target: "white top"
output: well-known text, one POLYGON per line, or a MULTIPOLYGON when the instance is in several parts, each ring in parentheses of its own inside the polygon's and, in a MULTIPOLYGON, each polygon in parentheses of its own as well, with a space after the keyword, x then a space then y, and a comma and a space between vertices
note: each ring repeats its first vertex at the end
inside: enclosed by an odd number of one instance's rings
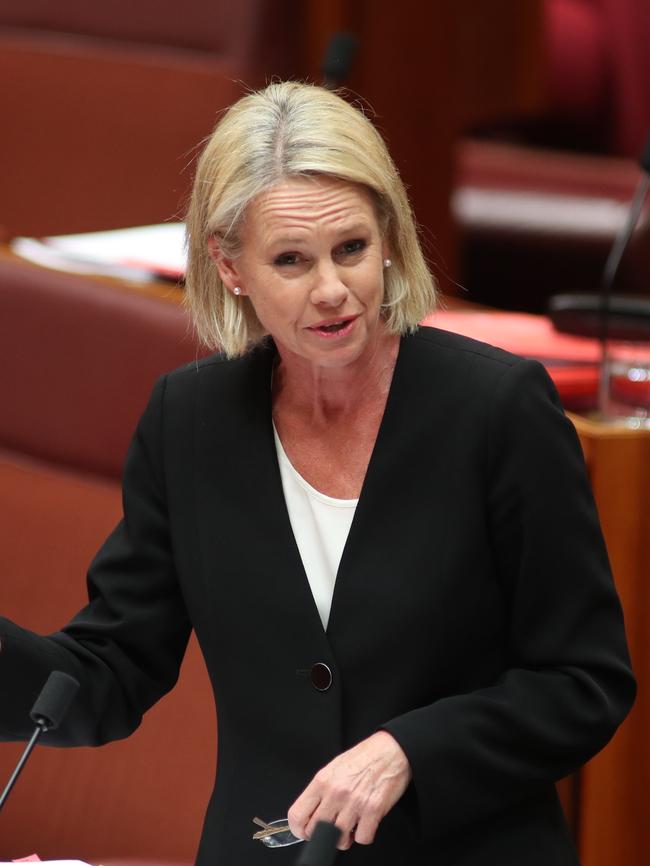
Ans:
POLYGON ((290 462, 284 450, 276 429, 273 424, 275 442, 284 494, 292 529, 312 592, 324 629, 327 628, 336 577, 343 551, 355 513, 358 499, 339 499, 328 496, 313 488, 296 470, 290 462))

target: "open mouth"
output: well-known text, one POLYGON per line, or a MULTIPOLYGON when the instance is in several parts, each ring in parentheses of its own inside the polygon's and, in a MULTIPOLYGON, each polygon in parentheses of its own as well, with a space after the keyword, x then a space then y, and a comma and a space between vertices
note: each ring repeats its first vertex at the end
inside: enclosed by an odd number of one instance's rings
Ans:
POLYGON ((326 324, 311 327, 309 330, 322 335, 334 335, 341 334, 349 330, 355 321, 356 317, 349 318, 326 324))

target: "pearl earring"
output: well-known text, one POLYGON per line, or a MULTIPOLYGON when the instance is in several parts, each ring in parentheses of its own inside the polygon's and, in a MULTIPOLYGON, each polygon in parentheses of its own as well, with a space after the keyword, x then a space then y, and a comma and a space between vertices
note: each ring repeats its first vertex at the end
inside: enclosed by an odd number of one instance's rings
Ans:
POLYGON ((239 296, 241 295, 241 288, 237 286, 233 288, 233 291, 234 295, 239 296))
POLYGON ((392 265, 392 260, 389 258, 387 258, 383 260, 383 264, 384 268, 390 268, 392 265))

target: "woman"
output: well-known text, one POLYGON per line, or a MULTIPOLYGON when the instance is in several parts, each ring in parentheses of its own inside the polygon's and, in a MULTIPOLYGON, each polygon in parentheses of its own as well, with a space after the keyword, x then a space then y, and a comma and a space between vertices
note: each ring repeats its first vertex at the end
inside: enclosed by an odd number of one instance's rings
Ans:
POLYGON ((26 736, 27 683, 39 684, 53 667, 75 674, 83 686, 59 739, 60 745, 103 742, 130 734, 146 709, 173 685, 191 628, 196 630, 213 684, 219 713, 219 766, 198 855, 199 865, 293 863, 295 848, 270 849, 252 838, 252 818, 287 819, 296 837, 308 838, 318 819, 337 821, 347 863, 563 866, 577 862, 552 784, 605 745, 633 701, 634 689, 619 610, 576 436, 543 369, 487 345, 416 325, 435 303, 434 286, 421 254, 404 189, 378 133, 361 113, 327 90, 280 82, 241 100, 225 114, 200 158, 189 213, 188 299, 201 337, 224 353, 170 374, 159 381, 133 440, 124 476, 125 517, 90 567, 90 604, 61 633, 42 639, 3 620, 0 684, 17 698, 0 709, 0 727, 14 736, 26 736))

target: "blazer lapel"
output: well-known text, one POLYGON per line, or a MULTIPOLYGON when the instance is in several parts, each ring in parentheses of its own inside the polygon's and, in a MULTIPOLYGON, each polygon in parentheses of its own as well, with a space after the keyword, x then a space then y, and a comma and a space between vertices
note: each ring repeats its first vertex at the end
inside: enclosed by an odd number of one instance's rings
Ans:
POLYGON ((271 374, 275 351, 271 343, 236 361, 218 363, 204 370, 197 402, 196 488, 203 556, 209 595, 217 606, 229 598, 234 606, 247 601, 252 609, 277 619, 278 631, 295 637, 310 658, 327 657, 330 651, 293 534, 285 502, 273 436, 270 392, 271 374), (215 571, 214 562, 222 566, 215 571))
POLYGON ((333 647, 342 660, 347 656, 349 644, 360 638, 358 623, 368 621, 374 600, 381 596, 388 605, 391 598, 398 607, 400 593, 408 590, 400 580, 409 551, 409 538, 417 538, 417 544, 422 544, 422 531, 413 528, 413 507, 427 508, 426 522, 430 527, 425 543, 431 546, 435 534, 436 543, 435 560, 441 558, 447 520, 443 501, 429 495, 433 478, 443 486, 450 471, 446 463, 439 430, 448 425, 448 421, 437 430, 430 411, 422 411, 424 403, 444 404, 445 380, 440 371, 423 368, 415 337, 405 336, 402 340, 384 413, 364 481, 355 516, 339 567, 327 633, 333 647))
MULTIPOLYGON (((338 569, 327 632, 334 636, 355 618, 359 621, 358 596, 354 589, 364 546, 377 542, 377 527, 372 524, 386 492, 382 487, 390 468, 391 452, 390 444, 395 434, 395 426, 403 408, 404 396, 400 383, 404 361, 404 341, 402 339, 386 404, 368 466, 354 517, 338 569)), ((368 587, 364 587, 362 594, 368 593, 368 587)))

